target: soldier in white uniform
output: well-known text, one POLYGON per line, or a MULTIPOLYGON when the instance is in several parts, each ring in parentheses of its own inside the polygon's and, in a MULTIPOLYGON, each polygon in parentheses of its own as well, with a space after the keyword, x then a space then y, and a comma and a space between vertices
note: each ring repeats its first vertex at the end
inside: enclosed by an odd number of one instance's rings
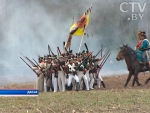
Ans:
MULTIPOLYGON (((85 83, 86 89, 87 90, 89 90, 89 86, 88 81, 86 74, 86 67, 85 69, 83 63, 79 68, 78 72, 77 73, 77 74, 79 78, 79 82, 81 87, 79 88, 82 89, 82 85, 81 81, 82 77, 85 83)), ((78 58, 78 65, 80 65, 82 58, 80 55, 78 58)))
POLYGON ((33 70, 35 70, 37 72, 38 75, 34 87, 35 89, 38 89, 40 92, 44 92, 44 75, 42 71, 42 68, 44 68, 44 62, 43 59, 40 60, 39 65, 40 65, 40 67, 32 67, 33 70), (41 68, 40 68, 41 67, 41 68))
POLYGON ((39 75, 36 80, 35 85, 35 89, 37 89, 41 92, 44 92, 44 77, 43 73, 39 70, 36 70, 36 71, 39 75))
POLYGON ((53 92, 57 92, 58 88, 58 82, 57 84, 58 79, 57 81, 58 77, 58 73, 57 66, 57 62, 55 58, 54 57, 52 64, 52 70, 51 68, 50 72, 52 75, 52 83, 54 90, 53 92))
POLYGON ((63 56, 59 56, 59 60, 58 69, 58 86, 60 91, 64 92, 65 90, 65 80, 66 76, 65 78, 65 73, 64 69, 65 63, 63 56))
POLYGON ((105 89, 105 85, 103 80, 100 74, 100 72, 101 66, 98 66, 99 69, 97 71, 97 77, 96 75, 97 79, 96 77, 97 83, 97 87, 100 88, 100 84, 102 84, 102 85, 105 89))
POLYGON ((89 85, 90 89, 95 89, 93 88, 94 82, 94 76, 93 72, 94 66, 91 64, 89 68, 89 73, 90 81, 89 85))
POLYGON ((73 78, 76 82, 76 90, 78 91, 80 87, 79 84, 79 79, 76 73, 75 66, 72 62, 73 59, 69 59, 69 65, 68 63, 66 72, 68 76, 68 81, 67 86, 70 87, 70 86, 73 78))
POLYGON ((51 88, 52 91, 52 77, 51 79, 52 76, 50 72, 50 71, 52 67, 51 63, 52 65, 52 58, 49 54, 49 57, 48 55, 45 61, 45 67, 44 71, 46 75, 45 78, 46 87, 46 91, 49 92, 51 88))

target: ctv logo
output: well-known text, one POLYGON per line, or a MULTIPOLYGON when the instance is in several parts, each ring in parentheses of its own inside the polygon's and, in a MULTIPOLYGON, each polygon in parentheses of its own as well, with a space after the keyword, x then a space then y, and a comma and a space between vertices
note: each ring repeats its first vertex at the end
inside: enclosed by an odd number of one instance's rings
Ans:
POLYGON ((147 3, 146 2, 142 5, 141 3, 137 2, 122 2, 120 5, 120 11, 124 13, 131 12, 132 13, 130 17, 126 18, 129 20, 135 20, 139 19, 142 20, 144 15, 144 13, 143 13, 145 9, 147 3), (137 7, 139 9, 140 13, 135 13, 135 7, 137 7), (131 7, 131 10, 130 10, 124 7, 131 7))

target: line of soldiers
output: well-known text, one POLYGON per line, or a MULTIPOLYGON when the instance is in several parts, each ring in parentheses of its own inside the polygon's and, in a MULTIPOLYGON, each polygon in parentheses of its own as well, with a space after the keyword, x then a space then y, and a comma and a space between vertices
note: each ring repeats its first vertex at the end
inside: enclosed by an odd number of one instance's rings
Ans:
POLYGON ((40 90, 38 91, 43 92, 45 88, 47 92, 51 91, 55 92, 59 91, 63 92, 66 90, 78 90, 76 91, 82 90, 86 90, 95 89, 93 88, 94 84, 94 80, 95 82, 96 80, 97 88, 100 88, 100 83, 105 89, 105 85, 103 80, 100 74, 100 69, 103 67, 100 65, 99 64, 102 59, 101 57, 99 58, 95 58, 95 56, 92 56, 92 52, 88 52, 82 51, 84 52, 75 55, 71 53, 67 54, 68 53, 62 54, 61 54, 57 60, 57 55, 53 56, 49 55, 43 57, 39 57, 39 61, 38 65, 32 67, 32 68, 37 74, 37 78, 35 83, 34 88, 40 90), (46 86, 46 88, 43 87, 46 86), (45 81, 45 85, 44 83, 45 81))

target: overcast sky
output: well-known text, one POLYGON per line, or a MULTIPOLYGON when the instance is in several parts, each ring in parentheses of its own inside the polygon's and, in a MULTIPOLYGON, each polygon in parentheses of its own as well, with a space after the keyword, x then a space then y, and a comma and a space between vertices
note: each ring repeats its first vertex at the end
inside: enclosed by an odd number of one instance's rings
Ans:
MULTIPOLYGON (((150 21, 150 14, 149 4, 148 0, 139 0, 139 5, 135 3, 135 12, 132 12, 133 8, 131 4, 123 0, 85 0, 70 0, 72 1, 64 0, 1 0, 0 3, 0 53, 0 75, 7 77, 12 80, 22 80, 20 81, 29 80, 34 80, 36 77, 33 72, 29 69, 19 57, 21 56, 20 52, 32 59, 33 58, 37 60, 38 56, 39 55, 43 56, 48 54, 47 45, 49 44, 56 55, 57 53, 56 48, 58 45, 62 51, 63 41, 67 41, 68 36, 70 27, 72 23, 72 17, 76 22, 91 5, 94 7, 92 9, 90 23, 88 27, 88 31, 89 37, 85 36, 82 43, 87 43, 89 50, 94 51, 94 54, 96 54, 100 48, 101 43, 105 47, 112 49, 112 53, 106 64, 102 70, 102 74, 105 76, 108 74, 117 72, 122 73, 126 72, 126 66, 124 62, 125 61, 117 62, 115 58, 119 49, 119 47, 123 45, 123 43, 128 45, 133 48, 137 42, 134 34, 134 30, 136 34, 140 30, 149 31, 150 27, 147 25, 150 21), (128 12, 120 12, 120 4, 124 2, 126 3, 122 5, 123 10, 128 10, 128 12), (131 20, 132 14, 137 14, 137 20, 131 20), (139 6, 143 7, 145 2, 146 4, 144 11, 140 12, 139 6), (139 15, 139 14, 144 16, 141 21, 139 15), (127 19, 130 18, 130 20, 127 19)), ((73 36, 71 48, 74 53, 78 52, 81 37, 77 37, 73 36)), ((82 45, 81 51, 86 48, 82 45)), ((129 1, 132 2, 132 0, 129 1)))

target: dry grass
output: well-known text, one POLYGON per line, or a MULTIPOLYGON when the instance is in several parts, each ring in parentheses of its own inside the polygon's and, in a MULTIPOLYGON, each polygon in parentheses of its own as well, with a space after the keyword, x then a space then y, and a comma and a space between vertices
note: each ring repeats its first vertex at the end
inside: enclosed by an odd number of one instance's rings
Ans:
MULTIPOLYGON (((55 93, 51 92, 45 93, 47 92, 40 93, 38 97, 0 97, 0 113, 98 113, 102 112, 107 113, 148 113, 150 110, 150 83, 147 85, 131 87, 131 82, 130 82, 128 87, 126 88, 123 87, 124 84, 127 76, 115 76, 113 77, 105 77, 104 80, 106 84, 106 89, 102 88, 98 90, 84 91, 78 91, 80 92, 72 91, 67 91, 63 93, 59 92, 55 93)), ((20 88, 18 89, 25 88, 23 89, 33 88, 33 83, 29 83, 19 84, 15 83, 7 86, 2 87, 11 89, 20 88)), ((143 75, 142 73, 139 77, 141 83, 144 83, 145 79, 149 76, 149 74, 143 75)))
POLYGON ((79 113, 96 113, 105 112, 105 113, 109 112, 116 113, 121 113, 125 112, 130 113, 138 113, 136 112, 143 113, 148 113, 150 109, 150 91, 145 89, 141 90, 137 89, 118 89, 116 90, 102 90, 84 91, 80 91, 78 92, 74 91, 62 93, 61 92, 53 93, 52 92, 46 93, 42 93, 37 97, 1 97, 0 108, 0 112, 3 113, 72 113, 70 112, 79 113))

